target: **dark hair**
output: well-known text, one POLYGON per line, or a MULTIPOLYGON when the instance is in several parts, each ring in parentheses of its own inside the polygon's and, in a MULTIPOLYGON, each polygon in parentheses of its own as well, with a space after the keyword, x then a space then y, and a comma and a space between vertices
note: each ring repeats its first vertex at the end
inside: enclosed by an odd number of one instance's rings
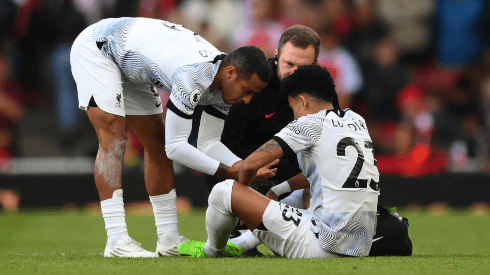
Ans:
POLYGON ((264 52, 260 49, 254 46, 245 46, 237 49, 232 52, 226 56, 223 60, 224 65, 227 66, 231 65, 236 67, 240 78, 249 79, 255 72, 263 82, 268 83, 271 77, 271 69, 266 56, 264 52))
POLYGON ((294 97, 304 93, 325 101, 331 102, 334 108, 340 109, 333 79, 331 75, 326 68, 316 64, 301 66, 285 79, 281 83, 281 93, 285 93, 289 96, 294 97))
POLYGON ((303 49, 307 49, 311 44, 315 50, 315 60, 317 60, 319 55, 320 47, 320 37, 317 32, 310 28, 306 26, 300 25, 296 25, 291 27, 284 31, 280 38, 278 48, 278 53, 280 57, 282 50, 284 46, 287 42, 291 42, 294 46, 303 49))

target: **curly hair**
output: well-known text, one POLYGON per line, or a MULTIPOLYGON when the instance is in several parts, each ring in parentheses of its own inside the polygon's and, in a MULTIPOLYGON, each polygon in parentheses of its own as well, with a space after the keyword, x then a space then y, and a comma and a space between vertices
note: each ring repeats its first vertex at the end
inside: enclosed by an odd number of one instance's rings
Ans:
POLYGON ((300 66, 295 72, 281 82, 281 93, 285 93, 289 96, 294 97, 304 93, 325 101, 333 103, 335 108, 335 100, 338 106, 338 100, 334 82, 332 76, 326 68, 316 64, 300 66))
POLYGON ((253 46, 244 46, 237 49, 225 56, 223 60, 223 64, 227 66, 230 65, 235 66, 237 69, 239 77, 243 79, 249 79, 253 73, 257 73, 257 74, 262 81, 266 83, 270 80, 272 72, 267 58, 265 54, 262 50, 257 47, 253 46))

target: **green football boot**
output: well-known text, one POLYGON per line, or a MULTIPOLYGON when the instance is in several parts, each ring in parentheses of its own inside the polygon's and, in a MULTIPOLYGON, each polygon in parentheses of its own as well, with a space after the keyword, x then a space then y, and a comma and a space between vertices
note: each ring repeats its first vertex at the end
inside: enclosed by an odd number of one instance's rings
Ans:
POLYGON ((189 241, 180 243, 178 247, 178 254, 182 256, 190 256, 198 258, 209 258, 209 257, 204 251, 204 247, 206 243, 201 241, 195 241, 191 240, 189 241))
MULTIPOLYGON (((179 255, 184 256, 189 256, 199 258, 209 258, 210 256, 205 253, 204 248, 206 242, 198 241, 194 241, 190 241, 184 242, 179 245, 178 250, 179 255)), ((225 250, 221 251, 218 257, 232 257, 234 258, 239 257, 243 254, 243 250, 240 246, 230 242, 228 242, 225 250)))
POLYGON ((243 248, 240 246, 229 241, 228 240, 225 250, 224 250, 220 252, 220 257, 228 257, 237 258, 242 256, 243 252, 243 248))

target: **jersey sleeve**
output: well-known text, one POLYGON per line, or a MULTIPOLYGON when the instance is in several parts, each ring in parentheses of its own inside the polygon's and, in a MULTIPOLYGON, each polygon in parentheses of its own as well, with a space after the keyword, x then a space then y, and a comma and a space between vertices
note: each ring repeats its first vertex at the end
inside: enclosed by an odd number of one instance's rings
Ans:
POLYGON ((192 64, 180 67, 173 72, 172 81, 172 89, 169 101, 168 108, 181 117, 188 118, 193 114, 195 108, 201 100, 204 93, 210 86, 214 79, 215 75, 213 68, 214 64, 210 62, 206 62, 202 63, 192 64))
POLYGON ((215 175, 220 163, 216 160, 208 156, 188 143, 188 138, 192 128, 192 120, 183 118, 177 115, 171 110, 167 111, 165 126, 165 148, 168 158, 196 170, 211 175, 215 175))
POLYGON ((273 139, 277 141, 281 146, 286 156, 287 155, 299 152, 310 148, 316 144, 319 140, 321 136, 323 127, 322 121, 310 115, 304 116, 298 119, 294 120, 284 127, 280 132, 275 135, 273 139))

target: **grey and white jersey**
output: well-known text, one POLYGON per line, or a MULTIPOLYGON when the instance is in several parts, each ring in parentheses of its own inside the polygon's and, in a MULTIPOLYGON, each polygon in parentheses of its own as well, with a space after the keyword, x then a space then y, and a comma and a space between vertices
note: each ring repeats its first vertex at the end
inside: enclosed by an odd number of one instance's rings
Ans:
POLYGON ((163 88, 171 93, 170 100, 176 108, 185 115, 191 115, 196 105, 212 105, 226 115, 230 106, 223 102, 222 93, 218 91, 212 91, 210 87, 221 63, 216 57, 223 53, 201 37, 193 32, 179 25, 161 20, 145 18, 114 18, 112 19, 105 19, 95 24, 92 37, 99 46, 104 57, 113 60, 120 70, 124 81, 135 83, 144 83, 163 88))
POLYGON ((372 239, 375 234, 377 203, 379 192, 379 173, 375 163, 372 143, 364 118, 352 111, 347 109, 339 114, 333 111, 323 110, 315 114, 304 116, 291 122, 275 136, 285 152, 297 153, 300 168, 311 185, 310 189, 311 197, 309 210, 314 213, 311 225, 311 229, 319 239, 322 247, 329 251, 346 255, 357 256, 368 256, 371 247, 372 239))

